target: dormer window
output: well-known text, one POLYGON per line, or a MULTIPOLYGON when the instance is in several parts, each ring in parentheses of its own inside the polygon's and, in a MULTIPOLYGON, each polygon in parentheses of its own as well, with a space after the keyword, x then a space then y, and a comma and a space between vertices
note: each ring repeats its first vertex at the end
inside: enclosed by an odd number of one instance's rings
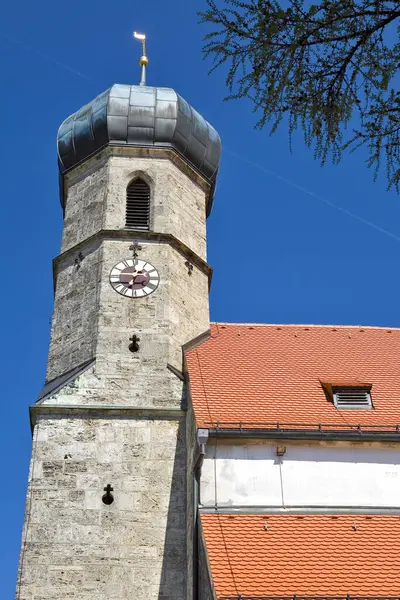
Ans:
POLYGON ((344 386, 346 387, 332 387, 334 405, 338 409, 373 409, 371 394, 371 387, 344 386))
POLYGON ((148 230, 150 226, 150 188, 146 182, 142 179, 138 178, 130 182, 126 191, 126 219, 125 226, 131 228, 143 230, 148 230))

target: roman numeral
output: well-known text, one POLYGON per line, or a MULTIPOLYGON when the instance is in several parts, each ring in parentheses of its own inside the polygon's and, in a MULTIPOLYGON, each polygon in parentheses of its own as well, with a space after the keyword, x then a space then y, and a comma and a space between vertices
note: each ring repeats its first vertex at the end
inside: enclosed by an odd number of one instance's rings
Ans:
POLYGON ((125 295, 128 290, 129 292, 129 288, 126 287, 121 284, 117 285, 116 284, 115 288, 118 292, 123 294, 125 295))

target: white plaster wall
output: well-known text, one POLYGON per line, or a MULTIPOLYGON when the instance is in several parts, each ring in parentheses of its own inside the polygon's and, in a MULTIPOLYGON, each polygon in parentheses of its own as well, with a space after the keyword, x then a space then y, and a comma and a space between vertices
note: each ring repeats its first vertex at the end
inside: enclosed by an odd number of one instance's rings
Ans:
POLYGON ((360 446, 335 447, 313 446, 287 446, 286 454, 281 458, 276 455, 276 445, 255 445, 237 445, 209 446, 202 469, 201 488, 201 502, 203 506, 257 506, 356 506, 400 507, 400 464, 399 451, 395 448, 383 448, 360 446))

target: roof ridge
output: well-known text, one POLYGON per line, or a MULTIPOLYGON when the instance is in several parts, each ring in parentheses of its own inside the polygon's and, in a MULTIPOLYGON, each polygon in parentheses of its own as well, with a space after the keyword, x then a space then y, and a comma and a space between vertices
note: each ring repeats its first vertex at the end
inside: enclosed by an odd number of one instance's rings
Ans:
POLYGON ((303 323, 299 324, 277 323, 256 323, 248 322, 244 323, 236 322, 228 322, 212 321, 209 325, 224 326, 236 326, 267 327, 274 327, 301 328, 305 327, 320 328, 329 328, 352 329, 361 329, 394 330, 400 330, 400 327, 392 326, 364 325, 361 324, 357 325, 349 325, 327 324, 311 324, 303 323))

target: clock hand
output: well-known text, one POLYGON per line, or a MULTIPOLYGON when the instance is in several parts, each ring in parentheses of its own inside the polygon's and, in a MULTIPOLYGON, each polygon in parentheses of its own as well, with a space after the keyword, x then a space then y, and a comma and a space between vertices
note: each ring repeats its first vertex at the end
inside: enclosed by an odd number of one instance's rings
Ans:
POLYGON ((131 276, 132 274, 132 279, 133 280, 129 281, 129 285, 132 286, 134 285, 138 276, 138 274, 139 273, 135 272, 137 274, 132 273, 131 276))

